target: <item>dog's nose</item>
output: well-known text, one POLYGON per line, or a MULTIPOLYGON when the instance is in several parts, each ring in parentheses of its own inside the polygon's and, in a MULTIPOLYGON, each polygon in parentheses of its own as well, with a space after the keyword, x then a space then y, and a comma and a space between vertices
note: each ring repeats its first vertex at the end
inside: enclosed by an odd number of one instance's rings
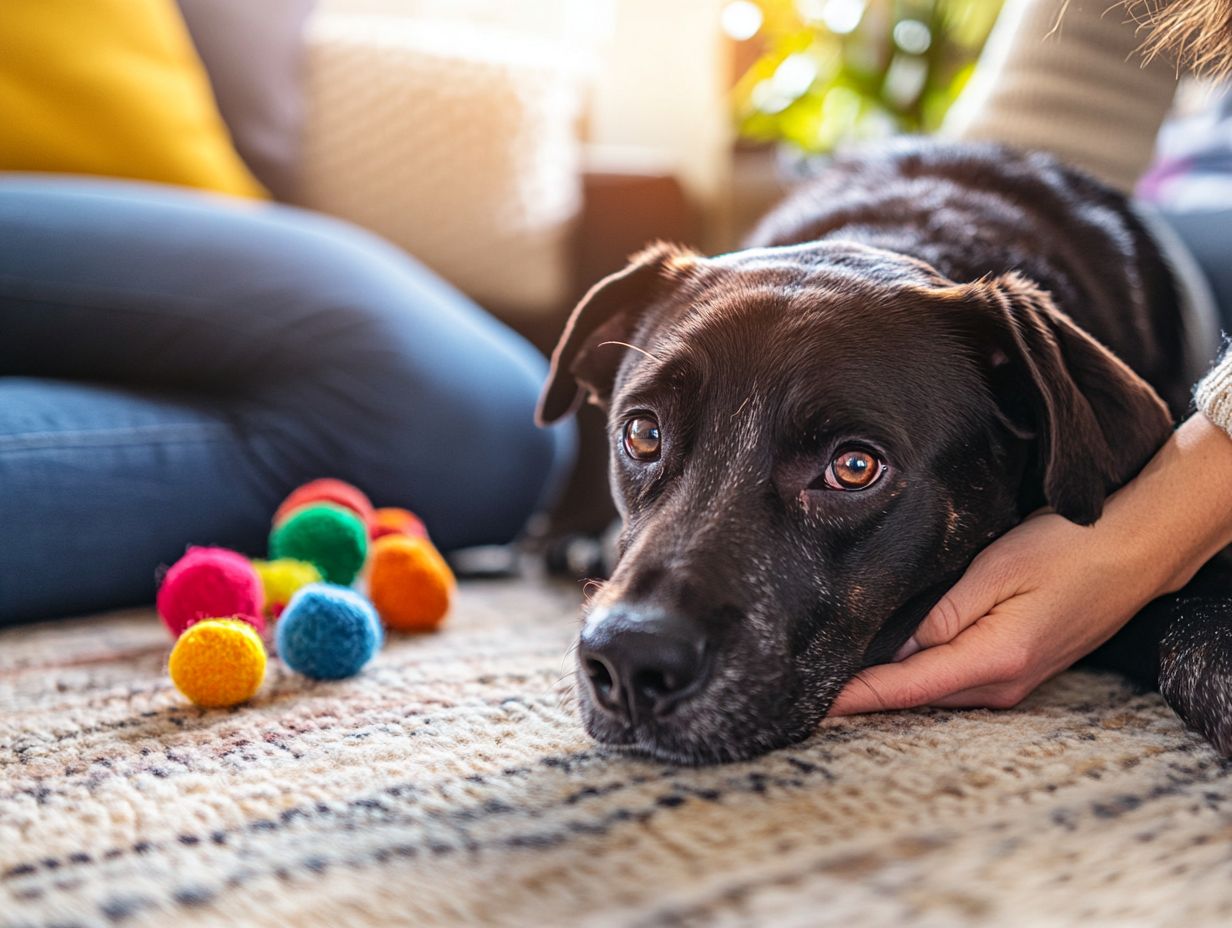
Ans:
POLYGON ((687 616, 659 611, 646 612, 618 609, 591 615, 580 637, 579 653, 583 671, 589 682, 596 702, 605 712, 633 725, 652 716, 659 718, 668 716, 685 698, 703 688, 706 672, 706 640, 701 628, 687 616))

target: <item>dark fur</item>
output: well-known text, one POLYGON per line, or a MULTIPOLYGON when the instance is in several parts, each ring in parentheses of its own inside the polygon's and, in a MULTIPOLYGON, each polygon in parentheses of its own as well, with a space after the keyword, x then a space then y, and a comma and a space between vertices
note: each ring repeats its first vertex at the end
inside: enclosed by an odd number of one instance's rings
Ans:
MULTIPOLYGON (((598 707, 583 679, 583 720, 596 738, 687 763, 743 758, 809 735, 843 685, 862 667, 888 659, 977 551, 1043 504, 1084 525, 1098 519, 1105 495, 1132 477, 1165 439, 1189 401, 1181 367, 1182 327, 1168 270, 1121 196, 1043 156, 996 148, 908 142, 877 153, 839 159, 767 217, 742 251, 709 259, 672 246, 653 246, 593 289, 575 311, 557 349, 540 409, 544 422, 565 416, 584 392, 608 411, 612 444, 611 480, 624 525, 619 563, 590 609, 646 608, 687 615, 705 633, 709 681, 668 716, 627 723, 598 707), (883 480, 859 494, 812 489, 837 446, 855 438, 880 450, 891 465, 883 480), (637 465, 620 451, 622 424, 639 409, 657 414, 665 436, 660 462, 637 465)), ((1178 596, 1156 604, 1098 657, 1152 684, 1161 676, 1160 657, 1202 650, 1208 623, 1232 623, 1231 598, 1209 593, 1196 625, 1178 596)), ((1203 666, 1220 664, 1222 676, 1163 667, 1164 691, 1181 714, 1228 749, 1230 722, 1210 690, 1227 693, 1232 634, 1211 635, 1203 666)))

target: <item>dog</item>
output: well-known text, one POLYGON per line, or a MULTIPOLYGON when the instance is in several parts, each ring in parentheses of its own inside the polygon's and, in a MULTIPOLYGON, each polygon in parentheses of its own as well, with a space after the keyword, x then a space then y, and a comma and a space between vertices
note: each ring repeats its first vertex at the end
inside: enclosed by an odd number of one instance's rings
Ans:
MULTIPOLYGON (((1136 474, 1188 410, 1191 385, 1182 364, 1184 323, 1172 274, 1125 197, 1046 155, 994 146, 908 140, 873 153, 840 157, 766 216, 742 250, 714 257, 659 242, 592 288, 573 312, 555 350, 537 415, 542 424, 559 420, 586 397, 608 413, 611 487, 623 522, 616 569, 586 607, 577 647, 581 712, 586 729, 599 741, 686 765, 748 758, 810 736, 843 686, 862 668, 889 660, 980 549, 1042 506, 1084 526, 1098 519, 1106 496, 1136 474)), ((1176 711, 1226 753, 1232 748, 1232 585, 1227 565, 1211 563, 1182 593, 1157 600, 1091 659, 1162 691, 1176 711)))

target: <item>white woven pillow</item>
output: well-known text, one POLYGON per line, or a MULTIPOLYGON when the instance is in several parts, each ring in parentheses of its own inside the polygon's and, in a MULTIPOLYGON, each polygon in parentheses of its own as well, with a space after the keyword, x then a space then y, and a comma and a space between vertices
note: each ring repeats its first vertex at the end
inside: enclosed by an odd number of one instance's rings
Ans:
POLYGON ((314 17, 308 26, 307 117, 303 157, 301 203, 366 226, 402 247, 482 303, 528 313, 551 309, 568 293, 568 232, 580 206, 579 147, 576 133, 581 83, 552 45, 525 36, 482 27, 420 21, 397 16, 355 15, 324 12, 314 17))

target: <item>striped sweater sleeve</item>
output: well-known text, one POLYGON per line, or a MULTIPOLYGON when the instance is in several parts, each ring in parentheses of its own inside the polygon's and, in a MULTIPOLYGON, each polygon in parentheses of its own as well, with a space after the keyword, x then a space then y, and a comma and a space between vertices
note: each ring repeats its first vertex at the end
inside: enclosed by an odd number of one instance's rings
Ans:
POLYGON ((1007 0, 968 86, 946 118, 942 133, 957 138, 993 141, 1047 150, 1128 193, 1152 156, 1155 137, 1173 99, 1178 77, 1175 64, 1160 59, 1146 64, 1138 51, 1143 39, 1121 5, 1110 0, 1007 0))
POLYGON ((1216 365, 1198 385, 1195 391, 1195 398, 1198 409, 1215 424, 1232 436, 1232 351, 1228 351, 1216 365))

